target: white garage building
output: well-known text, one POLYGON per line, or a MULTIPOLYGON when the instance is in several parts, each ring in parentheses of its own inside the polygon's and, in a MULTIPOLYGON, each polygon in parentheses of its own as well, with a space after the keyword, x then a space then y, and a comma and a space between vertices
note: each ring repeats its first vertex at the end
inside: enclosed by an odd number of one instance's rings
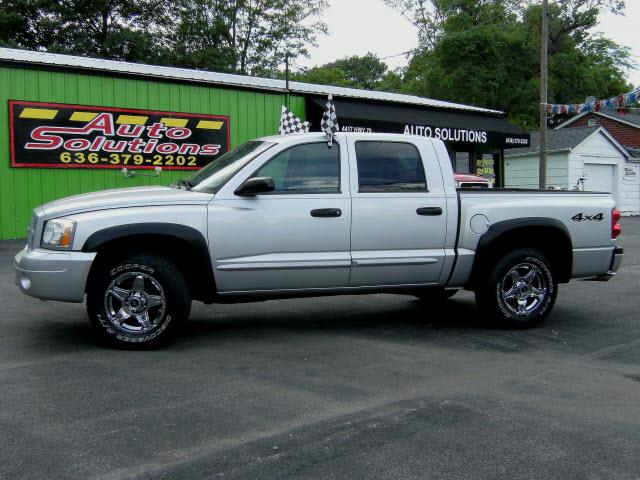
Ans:
MULTIPOLYGON (((620 143, 616 141, 604 127, 593 126, 588 127, 554 130, 547 131, 547 150, 548 154, 547 177, 547 185, 554 188, 605 191, 613 193, 618 207, 623 215, 640 215, 640 165, 620 143)), ((520 188, 538 188, 539 154, 540 132, 531 132, 531 147, 505 150, 505 187, 520 188)))

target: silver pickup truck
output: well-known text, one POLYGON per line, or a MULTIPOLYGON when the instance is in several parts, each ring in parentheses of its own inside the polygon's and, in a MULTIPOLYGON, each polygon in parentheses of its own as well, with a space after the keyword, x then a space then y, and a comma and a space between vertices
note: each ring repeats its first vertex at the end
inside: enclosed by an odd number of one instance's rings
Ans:
POLYGON ((173 186, 109 190, 66 198, 35 208, 26 246, 15 258, 16 283, 24 293, 42 299, 82 303, 86 294, 89 319, 103 337, 118 345, 150 345, 166 339, 188 318, 192 299, 213 303, 243 302, 279 297, 378 292, 393 292, 417 296, 427 302, 440 302, 462 288, 474 291, 481 311, 510 328, 530 328, 548 315, 557 296, 557 285, 573 278, 609 279, 618 268, 623 254, 614 239, 620 234, 619 216, 610 193, 483 189, 457 189, 446 147, 440 140, 393 134, 339 134, 330 148, 323 134, 266 137, 243 144, 173 186))

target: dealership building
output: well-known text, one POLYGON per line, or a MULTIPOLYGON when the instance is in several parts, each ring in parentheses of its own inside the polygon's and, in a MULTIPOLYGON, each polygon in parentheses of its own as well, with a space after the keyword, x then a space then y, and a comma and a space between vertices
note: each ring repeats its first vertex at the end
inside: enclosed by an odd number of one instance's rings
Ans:
POLYGON ((109 188, 170 183, 205 165, 235 146, 254 138, 277 133, 282 106, 286 105, 298 116, 311 122, 311 130, 318 130, 327 95, 333 95, 341 131, 404 133, 439 138, 446 142, 455 171, 462 173, 478 173, 503 186, 504 148, 530 145, 529 133, 506 121, 504 112, 407 95, 310 84, 178 68, 163 67, 65 55, 0 48, 0 239, 24 238, 33 207, 61 197, 109 188))

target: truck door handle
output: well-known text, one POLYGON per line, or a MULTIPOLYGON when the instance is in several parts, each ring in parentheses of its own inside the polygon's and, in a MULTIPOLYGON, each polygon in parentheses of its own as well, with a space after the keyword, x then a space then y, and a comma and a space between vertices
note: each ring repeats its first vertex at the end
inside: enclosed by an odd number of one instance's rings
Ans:
POLYGON ((442 214, 442 208, 440 207, 421 207, 416 210, 416 214, 423 216, 438 216, 442 214))
POLYGON ((342 213, 340 208, 324 208, 322 209, 317 209, 311 210, 310 214, 311 214, 312 217, 340 217, 342 213))

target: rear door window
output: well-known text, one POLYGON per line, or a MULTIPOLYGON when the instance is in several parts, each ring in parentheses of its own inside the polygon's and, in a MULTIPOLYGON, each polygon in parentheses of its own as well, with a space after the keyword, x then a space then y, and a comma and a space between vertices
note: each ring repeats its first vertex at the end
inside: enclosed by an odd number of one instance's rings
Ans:
POLYGON ((416 192, 427 192, 427 187, 425 173, 420 155, 416 147, 410 143, 374 141, 359 141, 355 144, 358 172, 359 192, 366 193, 393 193, 416 192))

